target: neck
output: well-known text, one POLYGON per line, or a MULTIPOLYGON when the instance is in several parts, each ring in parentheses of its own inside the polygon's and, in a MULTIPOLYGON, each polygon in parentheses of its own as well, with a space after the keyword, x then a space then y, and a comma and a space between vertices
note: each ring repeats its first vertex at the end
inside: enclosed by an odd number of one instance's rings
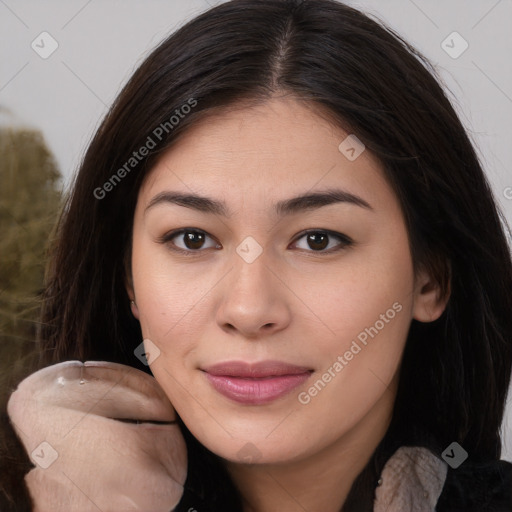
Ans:
POLYGON ((325 512, 340 512, 355 480, 367 464, 378 445, 385 435, 391 421, 395 392, 394 386, 390 386, 386 392, 370 411, 349 431, 332 443, 313 455, 297 461, 275 464, 245 464, 224 460, 226 467, 233 481, 239 490, 244 500, 244 512, 303 512, 307 510, 321 510, 325 512))

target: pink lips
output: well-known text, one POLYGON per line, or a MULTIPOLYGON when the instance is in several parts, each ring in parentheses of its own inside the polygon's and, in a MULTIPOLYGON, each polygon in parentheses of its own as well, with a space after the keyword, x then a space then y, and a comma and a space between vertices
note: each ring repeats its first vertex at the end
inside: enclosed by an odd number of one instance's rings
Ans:
POLYGON ((292 365, 277 361, 267 361, 251 364, 239 361, 231 361, 210 366, 202 369, 211 385, 221 394, 237 402, 252 405, 257 405, 270 402, 286 394, 307 380, 311 374, 312 370, 308 368, 292 365))

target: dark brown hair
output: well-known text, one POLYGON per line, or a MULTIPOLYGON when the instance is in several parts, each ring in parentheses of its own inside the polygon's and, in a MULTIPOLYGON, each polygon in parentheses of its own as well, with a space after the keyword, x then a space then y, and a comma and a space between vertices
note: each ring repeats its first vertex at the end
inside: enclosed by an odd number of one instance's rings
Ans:
MULTIPOLYGON (((139 323, 131 316, 125 285, 125 256, 129 256, 133 215, 141 183, 158 158, 190 126, 208 114, 246 100, 264 101, 276 93, 289 94, 327 114, 341 127, 356 135, 381 162, 404 211, 415 268, 426 267, 439 282, 442 294, 451 293, 446 310, 435 323, 412 322, 406 346, 392 424, 374 457, 354 484, 343 510, 371 510, 373 482, 387 456, 399 445, 424 445, 438 453, 455 440, 461 444, 474 462, 500 458, 500 430, 512 363, 512 265, 501 219, 474 148, 428 61, 393 31, 356 10, 331 0, 232 0, 196 17, 159 45, 139 67, 115 101, 86 152, 59 227, 49 269, 40 336, 44 364, 70 359, 111 360, 146 369, 132 353, 142 340, 139 323), (192 98, 198 102, 121 181, 100 200, 93 193, 112 177, 157 128, 192 98)), ((202 447, 183 424, 192 465, 186 484, 209 502, 212 510, 241 510, 240 498, 217 458, 202 447)))

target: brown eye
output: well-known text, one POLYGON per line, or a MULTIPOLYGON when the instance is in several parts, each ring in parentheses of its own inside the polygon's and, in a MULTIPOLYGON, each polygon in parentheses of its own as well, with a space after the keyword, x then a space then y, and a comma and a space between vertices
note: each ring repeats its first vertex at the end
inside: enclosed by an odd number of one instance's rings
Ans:
POLYGON ((307 235, 306 234, 308 246, 314 250, 322 250, 326 248, 328 244, 329 240, 329 236, 324 233, 311 233, 307 235))
POLYGON ((311 250, 314 252, 319 252, 330 253, 350 246, 354 243, 350 238, 343 234, 329 231, 316 230, 316 231, 311 230, 302 234, 295 243, 296 246, 299 240, 305 239, 306 241, 307 247, 299 247, 300 249, 311 250), (331 243, 333 238, 338 240, 338 243, 331 243), (328 248, 328 250, 324 249, 328 248))
POLYGON ((205 237, 204 233, 196 232, 184 232, 184 243, 187 248, 192 249, 200 249, 204 243, 205 237))
MULTIPOLYGON (((171 250, 187 254, 199 253, 206 249, 214 248, 219 249, 223 247, 218 243, 204 231, 192 228, 184 228, 164 235, 160 240, 161 243, 168 244, 171 250), (210 245, 206 245, 208 239, 211 240, 210 245)), ((335 252, 353 245, 353 241, 347 236, 341 233, 323 230, 311 230, 303 233, 293 245, 310 252, 327 253, 335 252), (305 238, 307 246, 299 247, 299 241, 305 238)))
POLYGON ((164 236, 161 240, 162 243, 166 243, 171 245, 173 250, 184 252, 201 252, 200 249, 216 248, 220 248, 220 245, 216 244, 212 238, 203 231, 189 228, 172 232, 164 236), (204 244, 209 238, 213 242, 208 246, 204 244))

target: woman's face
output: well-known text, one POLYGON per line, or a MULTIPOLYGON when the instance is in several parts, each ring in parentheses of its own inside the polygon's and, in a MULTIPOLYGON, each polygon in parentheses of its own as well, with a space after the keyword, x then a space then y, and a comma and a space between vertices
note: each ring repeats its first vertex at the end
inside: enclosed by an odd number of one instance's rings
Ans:
POLYGON ((282 462, 303 459, 349 437, 366 421, 376 429, 391 417, 400 360, 412 317, 428 322, 438 316, 426 278, 415 282, 405 223, 396 197, 385 179, 379 162, 345 133, 294 99, 275 98, 257 107, 227 111, 196 124, 160 159, 140 190, 133 226, 132 281, 128 292, 135 301, 134 314, 139 317, 152 372, 189 429, 209 450, 230 461, 282 462), (251 365, 264 362, 259 373, 251 373, 251 365), (221 363, 229 363, 225 368, 211 368, 221 363))

